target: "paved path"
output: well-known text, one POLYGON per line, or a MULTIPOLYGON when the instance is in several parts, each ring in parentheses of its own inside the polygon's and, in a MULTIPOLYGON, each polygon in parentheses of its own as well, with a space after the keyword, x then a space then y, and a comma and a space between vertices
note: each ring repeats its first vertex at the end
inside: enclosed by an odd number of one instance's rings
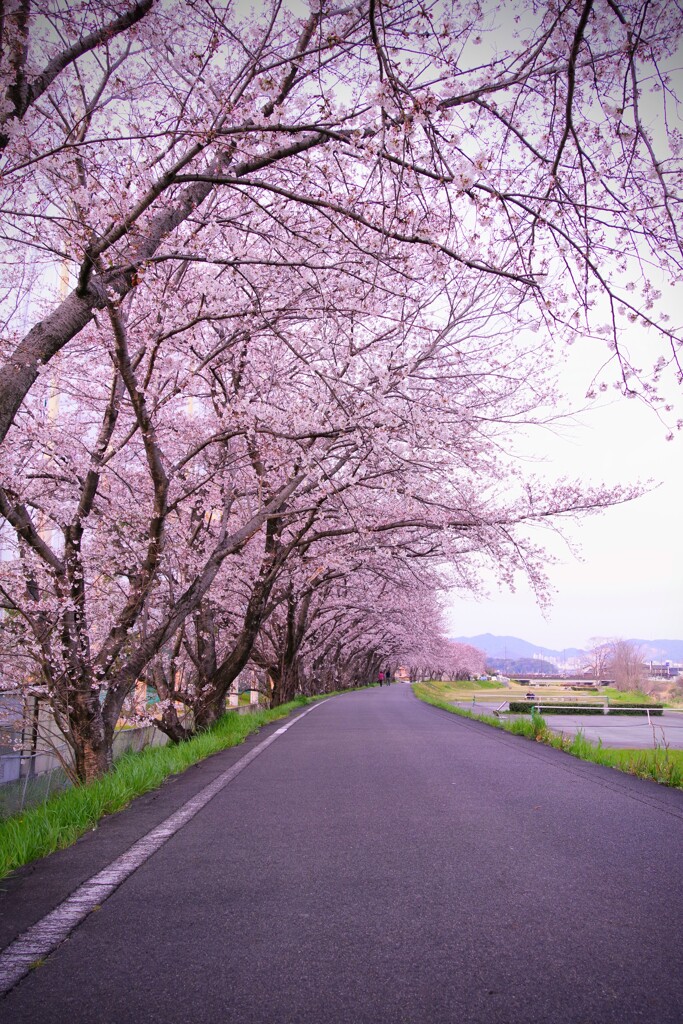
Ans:
POLYGON ((581 730, 587 739, 596 743, 601 740, 604 746, 620 748, 651 748, 655 746, 667 746, 673 749, 683 749, 683 713, 664 712, 662 716, 653 716, 648 724, 646 715, 642 717, 628 716, 546 715, 546 724, 556 732, 560 732, 572 736, 581 730))
MULTIPOLYGON (((679 1024, 683 1019, 683 919, 681 893, 683 794, 570 758, 558 752, 417 703, 405 685, 337 697, 322 705, 274 741, 143 865, 46 960, 0 1002, 0 1019, 17 1024, 228 1022, 232 1024, 592 1024, 679 1024)), ((71 849, 13 877, 0 898, 0 939, 7 941, 242 755, 250 745, 217 756, 114 817, 71 849)))
MULTIPOLYGON (((683 749, 683 712, 666 711, 660 716, 653 716, 649 722, 646 716, 613 715, 549 714, 545 716, 546 724, 555 732, 573 736, 581 730, 587 740, 597 743, 599 739, 606 746, 620 748, 651 748, 655 746, 667 746, 673 749, 683 749)), ((459 706, 479 714, 491 714, 493 709, 491 703, 477 702, 458 702, 459 706)))

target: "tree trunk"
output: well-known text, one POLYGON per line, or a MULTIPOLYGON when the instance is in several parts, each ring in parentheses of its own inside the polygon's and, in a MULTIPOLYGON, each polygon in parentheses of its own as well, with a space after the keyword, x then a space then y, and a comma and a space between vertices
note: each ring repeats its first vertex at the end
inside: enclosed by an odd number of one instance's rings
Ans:
POLYGON ((268 670, 275 684, 271 694, 271 707, 277 707, 294 699, 297 693, 299 682, 299 676, 298 663, 295 658, 291 663, 285 664, 281 671, 279 665, 277 669, 273 668, 268 670))
POLYGON ((218 696, 215 695, 212 700, 197 706, 194 710, 194 732, 189 735, 194 735, 198 732, 204 731, 216 724, 226 711, 225 704, 225 694, 221 692, 218 696))
POLYGON ((156 719, 155 723, 160 730, 174 743, 179 743, 191 738, 195 733, 195 729, 186 725, 180 721, 176 707, 172 706, 163 711, 161 719, 156 719))
POLYGON ((86 725, 82 723, 72 729, 72 744, 74 755, 76 776, 79 782, 87 784, 99 778, 111 769, 113 763, 111 743, 106 740, 104 728, 100 730, 96 723, 91 722, 86 725))

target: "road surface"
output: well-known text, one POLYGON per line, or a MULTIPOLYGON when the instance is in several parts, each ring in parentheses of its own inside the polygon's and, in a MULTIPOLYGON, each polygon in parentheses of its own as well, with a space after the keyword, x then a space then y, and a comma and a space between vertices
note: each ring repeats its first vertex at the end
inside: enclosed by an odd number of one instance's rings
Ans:
MULTIPOLYGON (((0 1000, 0 1019, 17 1024, 228 1022, 232 1024, 573 1024, 679 1024, 683 1019, 683 909, 681 895, 683 795, 420 704, 405 685, 395 685, 336 697, 318 706, 269 745, 136 871, 47 958, 0 1000)), ((7 943, 181 804, 278 728, 274 726, 242 747, 211 759, 109 820, 74 846, 0 884, 0 943, 7 943)))

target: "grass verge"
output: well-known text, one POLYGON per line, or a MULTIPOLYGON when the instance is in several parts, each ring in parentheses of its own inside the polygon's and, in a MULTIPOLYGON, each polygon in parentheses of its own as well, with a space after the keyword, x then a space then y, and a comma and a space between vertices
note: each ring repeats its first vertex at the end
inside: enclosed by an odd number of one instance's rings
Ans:
POLYGON ((108 774, 91 784, 75 786, 55 796, 45 803, 0 823, 0 878, 21 866, 72 844, 87 831, 95 827, 100 818, 123 809, 135 798, 157 787, 170 775, 180 773, 199 761, 224 749, 237 745, 262 726, 286 716, 293 711, 330 695, 326 694, 316 698, 302 697, 272 710, 260 710, 247 715, 227 714, 211 729, 182 744, 172 744, 124 754, 108 774))
POLYGON ((607 698, 611 704, 618 704, 644 706, 654 703, 654 699, 652 697, 640 690, 626 691, 622 691, 610 686, 600 688, 600 695, 607 698))
POLYGON ((454 691, 465 691, 470 692, 484 690, 501 690, 500 683, 488 680, 477 680, 473 681, 463 680, 457 680, 442 684, 454 691))
POLYGON ((683 789, 683 751, 671 750, 664 746, 633 750, 608 748, 589 742, 580 731, 572 738, 555 733, 548 728, 542 716, 537 714, 509 721, 491 715, 474 713, 465 709, 456 707, 444 699, 437 683, 413 684, 412 690, 420 700, 454 714, 479 721, 515 735, 520 735, 563 751, 580 759, 607 766, 672 787, 683 789))

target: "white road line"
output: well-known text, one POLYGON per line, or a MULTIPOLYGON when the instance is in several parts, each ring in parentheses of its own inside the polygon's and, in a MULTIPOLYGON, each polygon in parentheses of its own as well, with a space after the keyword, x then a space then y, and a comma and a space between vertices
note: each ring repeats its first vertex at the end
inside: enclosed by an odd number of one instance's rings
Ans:
POLYGON ((36 962, 45 958, 97 907, 101 905, 127 878, 190 820, 221 790, 282 734, 325 701, 321 701, 309 708, 290 722, 278 729, 188 801, 177 811, 144 836, 101 871, 85 882, 50 913, 26 931, 0 953, 0 995, 5 995, 28 973, 36 962))

